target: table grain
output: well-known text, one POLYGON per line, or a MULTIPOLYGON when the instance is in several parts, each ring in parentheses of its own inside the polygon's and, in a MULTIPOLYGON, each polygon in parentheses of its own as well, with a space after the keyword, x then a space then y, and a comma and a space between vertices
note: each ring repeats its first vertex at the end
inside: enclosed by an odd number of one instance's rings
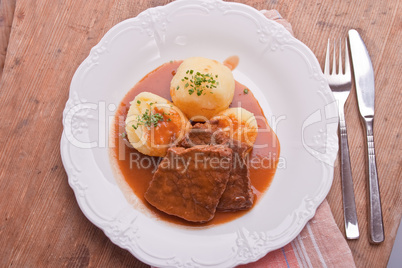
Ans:
MULTIPOLYGON (((147 8, 166 4, 171 1, 161 0, 138 1, 126 0, 66 0, 62 1, 44 0, 0 0, 0 218, 0 266, 33 267, 148 267, 126 251, 111 243, 102 231, 89 222, 80 210, 67 180, 60 156, 59 144, 62 132, 62 112, 68 97, 71 79, 78 66, 87 56, 91 49, 112 26, 126 19, 134 17, 147 8)), ((378 1, 370 0, 347 1, 329 0, 306 1, 244 0, 239 2, 261 9, 275 9, 291 22, 295 36, 311 48, 322 66, 328 38, 337 39, 346 37, 349 29, 357 29, 365 41, 373 63, 376 81, 376 114, 374 127, 378 169, 386 238, 381 245, 369 245, 367 227, 367 169, 365 159, 365 145, 363 128, 360 122, 355 92, 353 88, 346 107, 350 152, 361 235, 359 240, 348 241, 357 267, 386 267, 402 214, 402 172, 401 119, 402 23, 401 4, 399 0, 378 1)), ((344 232, 339 160, 337 160, 333 185, 327 198, 339 229, 344 232)))

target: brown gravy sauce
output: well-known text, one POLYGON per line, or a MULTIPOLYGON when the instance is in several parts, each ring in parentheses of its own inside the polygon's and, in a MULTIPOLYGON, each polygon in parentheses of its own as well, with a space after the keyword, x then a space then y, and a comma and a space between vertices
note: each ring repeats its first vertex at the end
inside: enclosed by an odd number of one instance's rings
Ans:
MULTIPOLYGON (((117 164, 117 167, 132 190, 145 206, 161 219, 170 222, 187 226, 207 226, 224 223, 235 219, 247 213, 250 210, 234 212, 216 212, 214 219, 204 224, 194 223, 188 222, 177 217, 165 214, 152 206, 145 200, 144 195, 153 176, 153 171, 157 168, 160 158, 147 156, 140 153, 129 145, 122 135, 125 131, 125 119, 132 100, 141 92, 150 92, 158 95, 171 101, 170 92, 170 82, 176 71, 182 61, 174 61, 165 64, 152 71, 139 81, 126 95, 121 102, 115 114, 115 123, 114 130, 111 134, 112 141, 115 145, 112 149, 112 156, 117 164), (133 159, 145 165, 150 164, 149 168, 142 168, 138 165, 132 162, 133 159)), ((262 110, 258 102, 250 90, 245 94, 246 87, 236 81, 235 92, 231 107, 236 107, 240 106, 256 115, 259 130, 256 141, 252 150, 249 155, 249 165, 250 177, 255 196, 254 204, 256 204, 261 196, 268 188, 271 183, 276 170, 280 151, 280 146, 276 135, 267 123, 262 110)), ((231 63, 232 67, 237 64, 236 59, 234 63, 231 63)))

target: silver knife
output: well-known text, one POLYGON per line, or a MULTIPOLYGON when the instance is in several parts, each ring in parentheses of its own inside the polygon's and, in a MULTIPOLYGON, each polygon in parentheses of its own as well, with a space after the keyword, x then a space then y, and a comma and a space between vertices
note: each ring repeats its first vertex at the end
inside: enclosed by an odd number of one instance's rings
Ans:
POLYGON ((373 132, 374 110, 375 93, 374 80, 374 73, 372 64, 368 52, 364 43, 358 32, 355 30, 350 30, 348 32, 355 83, 359 109, 366 131, 368 154, 368 170, 369 200, 369 218, 370 242, 376 244, 384 241, 384 231, 380 196, 378 179, 375 154, 373 132))

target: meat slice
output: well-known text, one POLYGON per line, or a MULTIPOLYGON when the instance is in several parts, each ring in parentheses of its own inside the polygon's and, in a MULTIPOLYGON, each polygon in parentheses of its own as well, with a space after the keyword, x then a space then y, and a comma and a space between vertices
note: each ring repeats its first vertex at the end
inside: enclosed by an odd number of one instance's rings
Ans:
POLYGON ((249 170, 245 158, 246 153, 249 149, 249 146, 246 144, 235 140, 231 140, 227 145, 232 149, 233 153, 232 168, 228 183, 218 205, 217 210, 222 211, 232 211, 243 210, 251 208, 253 204, 254 198, 254 194, 251 187, 251 183, 249 174, 249 170))
POLYGON ((227 142, 229 139, 224 132, 218 130, 218 120, 212 120, 207 123, 196 123, 191 129, 181 142, 180 146, 188 148, 198 145, 208 145, 221 144, 227 142))
POLYGON ((199 123, 195 124, 186 136, 181 143, 181 146, 188 148, 201 144, 219 144, 227 146, 232 149, 233 155, 232 168, 227 186, 220 200, 217 210, 224 211, 231 211, 244 210, 252 207, 254 199, 254 195, 251 186, 249 171, 245 158, 251 148, 248 144, 238 141, 230 139, 225 133, 219 130, 219 122, 216 120, 212 120, 208 123, 203 124, 199 123))
POLYGON ((145 194, 145 199, 152 205, 158 209, 168 214, 177 216, 191 222, 205 222, 211 220, 214 216, 217 206, 228 181, 232 165, 232 150, 226 146, 214 145, 216 146, 204 145, 191 147, 187 149, 179 147, 170 148, 165 157, 161 162, 145 194))

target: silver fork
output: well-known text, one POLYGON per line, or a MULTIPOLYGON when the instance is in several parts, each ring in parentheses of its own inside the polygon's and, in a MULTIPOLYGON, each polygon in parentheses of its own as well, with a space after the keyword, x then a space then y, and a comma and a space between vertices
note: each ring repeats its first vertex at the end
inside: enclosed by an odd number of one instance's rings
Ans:
POLYGON ((339 53, 338 73, 336 73, 336 53, 335 44, 334 42, 332 71, 330 75, 330 40, 328 40, 324 71, 324 74, 338 104, 339 118, 340 148, 341 170, 342 191, 344 212, 345 227, 346 237, 349 239, 355 239, 359 238, 359 234, 357 217, 353 184, 350 160, 346 125, 344 113, 344 106, 351 89, 351 74, 348 49, 347 40, 345 40, 345 74, 342 70, 342 41, 339 42, 339 53))

